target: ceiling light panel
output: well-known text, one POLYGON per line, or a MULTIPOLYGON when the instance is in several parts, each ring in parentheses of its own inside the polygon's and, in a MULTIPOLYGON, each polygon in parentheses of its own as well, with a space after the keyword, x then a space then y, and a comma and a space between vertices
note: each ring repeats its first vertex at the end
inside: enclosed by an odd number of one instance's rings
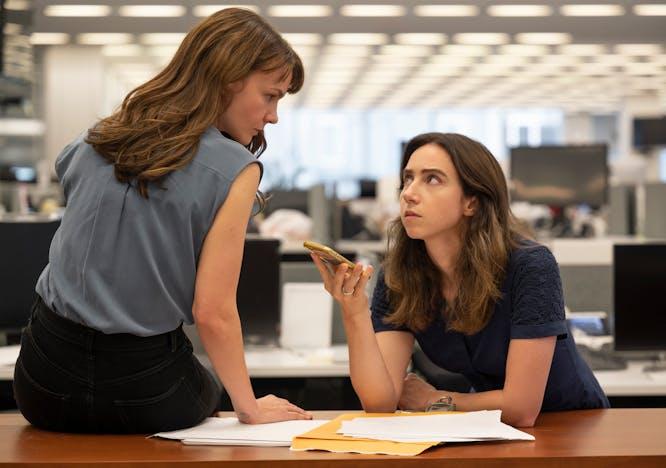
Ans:
POLYGON ((666 16, 666 4, 638 4, 633 7, 634 14, 641 16, 666 16))
POLYGON ((340 7, 340 13, 343 16, 358 17, 393 17, 404 16, 406 13, 406 9, 404 6, 392 4, 352 4, 348 5, 344 5, 340 7))
POLYGON ((133 44, 126 44, 124 45, 109 45, 103 46, 102 51, 102 55, 109 57, 137 57, 143 55, 143 47, 133 44))
POLYGON ((435 17, 454 17, 477 16, 479 13, 479 8, 473 5, 457 4, 446 5, 432 4, 428 4, 422 5, 415 6, 413 11, 416 16, 435 17))
POLYGON ((599 44, 570 44, 566 45, 562 45, 558 47, 558 51, 562 54, 570 55, 583 56, 592 56, 605 53, 607 49, 605 45, 599 44))
POLYGON ((126 33, 83 33, 77 35, 77 43, 85 45, 90 45, 125 44, 133 42, 133 35, 126 33))
POLYGON ((323 41, 323 37, 321 34, 311 33, 283 33, 282 36, 288 42, 292 45, 320 45, 323 41))
POLYGON ((446 35, 439 33, 403 33, 394 35, 394 41, 396 44, 407 45, 443 45, 446 41, 446 35))
POLYGON ((392 44, 380 47, 379 53, 383 55, 389 55, 405 57, 422 57, 430 55, 432 51, 432 48, 428 46, 410 45, 400 45, 392 44))
POLYGON ((61 45, 69 43, 70 38, 69 34, 65 33, 52 33, 36 32, 31 34, 30 39, 30 43, 33 45, 61 45))
POLYGON ((516 42, 523 44, 546 45, 558 45, 570 43, 572 39, 571 34, 565 33, 520 33, 515 36, 516 42))
POLYGON ((503 17, 542 17, 551 15, 553 11, 550 6, 541 4, 504 4, 502 5, 492 5, 487 8, 487 12, 490 16, 503 17))
POLYGON ((648 56, 660 54, 663 50, 659 44, 619 44, 615 46, 615 51, 621 54, 629 55, 644 56, 648 56))
POLYGON ((49 5, 44 8, 43 13, 44 16, 59 17, 101 17, 110 15, 111 11, 111 7, 107 5, 87 5, 83 4, 75 5, 65 5, 57 4, 55 5, 49 5))
POLYGON ((179 45, 185 37, 185 33, 148 33, 144 34, 141 34, 139 40, 142 44, 149 45, 179 45))
POLYGON ((569 4, 560 6, 560 13, 565 16, 592 16, 590 17, 599 16, 597 17, 606 16, 620 16, 625 13, 624 6, 617 4, 569 4))
POLYGON ((503 54, 523 56, 534 56, 532 57, 540 56, 548 54, 550 49, 547 45, 514 44, 508 44, 499 47, 499 51, 503 54))
POLYGON ((509 35, 504 33, 460 33, 453 36, 453 40, 459 44, 474 45, 497 45, 509 43, 509 35))
POLYGON ((418 57, 406 57, 390 55, 373 55, 371 58, 375 66, 392 67, 408 67, 416 65, 422 63, 422 58, 418 57))
POLYGON ((234 5, 224 4, 217 4, 213 5, 197 5, 192 8, 192 14, 197 17, 206 17, 211 15, 221 10, 229 8, 239 8, 246 9, 258 14, 260 10, 258 6, 249 4, 238 4, 234 5))
POLYGON ((333 15, 333 10, 331 6, 327 5, 273 5, 268 8, 268 15, 275 17, 327 17, 333 15))
POLYGON ((491 50, 489 46, 483 45, 460 45, 452 44, 443 46, 440 50, 443 54, 451 55, 470 56, 483 56, 489 54, 491 50))
POLYGON ((382 45, 388 43, 388 37, 386 34, 378 33, 335 33, 330 35, 329 36, 329 43, 337 45, 382 45))
POLYGON ((131 17, 177 17, 184 16, 186 12, 186 7, 179 5, 125 5, 119 7, 118 12, 120 16, 131 17))

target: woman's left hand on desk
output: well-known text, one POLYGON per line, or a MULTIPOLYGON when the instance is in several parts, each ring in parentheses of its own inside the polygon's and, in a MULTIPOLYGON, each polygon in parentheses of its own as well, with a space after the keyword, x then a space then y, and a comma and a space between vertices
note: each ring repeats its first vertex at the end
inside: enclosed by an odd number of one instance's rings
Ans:
POLYGON ((427 406, 439 397, 437 389, 413 373, 410 373, 404 378, 401 396, 398 405, 400 409, 415 411, 424 411, 427 406))

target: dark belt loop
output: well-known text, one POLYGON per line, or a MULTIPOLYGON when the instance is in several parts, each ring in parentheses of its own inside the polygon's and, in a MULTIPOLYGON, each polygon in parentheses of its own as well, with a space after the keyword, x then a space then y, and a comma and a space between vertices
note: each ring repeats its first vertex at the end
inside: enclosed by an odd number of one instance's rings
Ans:
POLYGON ((175 352, 177 349, 177 336, 178 328, 174 330, 173 330, 169 333, 169 337, 171 344, 171 352, 175 352))

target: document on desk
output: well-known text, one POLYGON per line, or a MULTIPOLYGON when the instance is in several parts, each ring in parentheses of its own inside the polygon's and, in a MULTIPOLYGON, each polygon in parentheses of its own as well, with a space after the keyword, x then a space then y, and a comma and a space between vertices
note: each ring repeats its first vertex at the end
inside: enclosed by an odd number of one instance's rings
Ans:
POLYGON ((206 418, 202 423, 191 428, 174 431, 157 433, 152 437, 159 437, 168 439, 179 440, 188 445, 232 445, 255 446, 290 446, 293 438, 300 434, 311 430, 328 422, 324 420, 296 420, 265 424, 251 425, 240 423, 237 418, 214 418, 206 418))
POLYGON ((290 449, 295 451, 322 450, 339 453, 383 454, 390 455, 413 456, 441 443, 458 442, 482 442, 496 440, 534 440, 533 436, 500 422, 501 411, 481 411, 468 413, 452 412, 428 413, 397 413, 385 414, 351 413, 341 415, 334 420, 309 432, 294 438, 290 449))
POLYGON ((501 422, 501 410, 481 411, 463 413, 435 413, 425 416, 404 416, 400 417, 368 418, 359 417, 349 421, 343 421, 337 433, 347 436, 361 438, 399 442, 473 442, 495 440, 534 440, 534 436, 516 429, 501 422))

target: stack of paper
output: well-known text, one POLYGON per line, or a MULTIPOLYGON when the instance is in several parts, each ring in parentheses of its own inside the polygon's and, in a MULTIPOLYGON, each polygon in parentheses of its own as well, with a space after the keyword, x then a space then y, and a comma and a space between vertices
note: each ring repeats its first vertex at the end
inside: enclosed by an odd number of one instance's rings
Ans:
POLYGON ((408 456, 418 455, 429 448, 444 442, 464 442, 498 440, 534 440, 533 436, 515 429, 500 422, 501 411, 482 411, 471 413, 448 412, 430 413, 398 413, 382 414, 354 413, 344 414, 329 422, 309 432, 294 438, 290 450, 323 450, 342 453, 382 454, 408 456))
POLYGON ((296 420, 265 424, 251 425, 240 423, 237 418, 208 418, 200 424, 194 427, 182 430, 158 433, 153 436, 169 439, 180 440, 185 444, 194 445, 232 445, 255 446, 290 446, 293 438, 301 433, 309 431, 328 422, 324 420, 296 420))
POLYGON ((410 443, 449 442, 469 442, 499 440, 534 440, 534 436, 518 430, 500 421, 501 410, 450 414, 442 413, 434 413, 430 415, 373 418, 359 417, 349 421, 343 421, 337 433, 349 437, 410 443))

